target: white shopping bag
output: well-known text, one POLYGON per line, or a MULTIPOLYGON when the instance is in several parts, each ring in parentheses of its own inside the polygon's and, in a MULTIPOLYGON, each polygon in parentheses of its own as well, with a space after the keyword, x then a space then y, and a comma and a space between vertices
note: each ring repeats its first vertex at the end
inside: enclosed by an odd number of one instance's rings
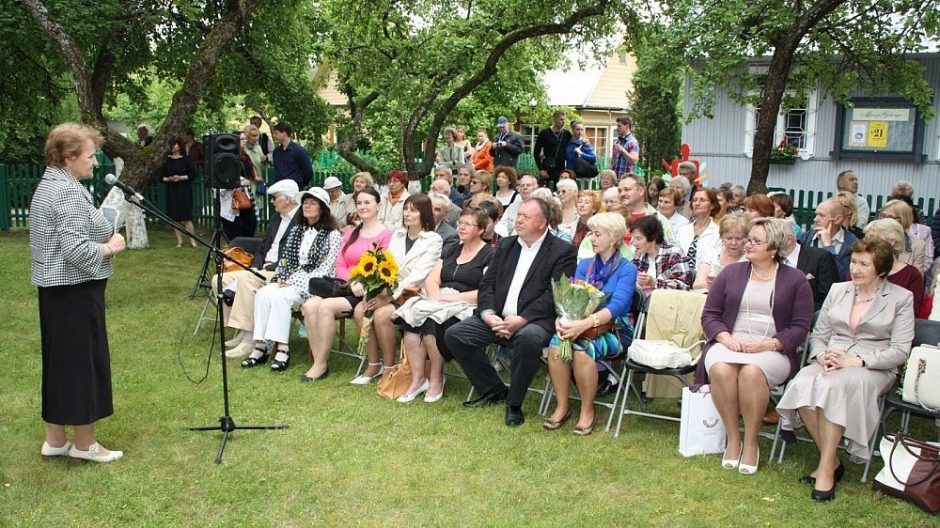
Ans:
POLYGON ((719 414, 713 402, 708 385, 703 385, 697 393, 692 392, 688 387, 683 388, 682 393, 679 447, 679 452, 686 457, 724 452, 726 440, 725 430, 719 414))

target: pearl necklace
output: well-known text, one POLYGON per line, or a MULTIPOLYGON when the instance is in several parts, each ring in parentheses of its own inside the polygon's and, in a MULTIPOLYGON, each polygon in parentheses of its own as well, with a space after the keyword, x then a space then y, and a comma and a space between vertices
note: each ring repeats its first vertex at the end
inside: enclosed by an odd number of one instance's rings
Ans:
POLYGON ((875 288, 875 292, 869 293, 863 292, 860 288, 856 286, 854 294, 854 303, 859 304, 866 304, 872 301, 876 294, 878 288, 875 288), (866 295, 868 297, 862 297, 866 295))
MULTIPOLYGON (((754 341, 761 341, 767 338, 770 334, 771 327, 773 320, 768 321, 759 338, 754 336, 753 329, 753 320, 750 309, 750 296, 745 294, 745 319, 747 323, 746 333, 754 341)), ((755 277, 765 282, 774 279, 779 265, 778 263, 770 277, 763 277, 756 273, 753 266, 751 266, 749 282, 755 277)), ((773 311, 775 296, 775 289, 772 287, 770 294, 769 305, 771 316, 773 311)))

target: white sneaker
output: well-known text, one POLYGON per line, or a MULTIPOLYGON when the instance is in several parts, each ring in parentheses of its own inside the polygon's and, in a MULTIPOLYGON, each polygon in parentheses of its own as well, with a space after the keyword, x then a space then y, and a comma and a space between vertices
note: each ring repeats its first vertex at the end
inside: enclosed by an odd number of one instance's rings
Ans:
POLYGON ((44 441, 42 445, 41 451, 41 455, 46 457, 67 456, 72 445, 68 440, 63 446, 58 447, 54 447, 50 445, 44 441))
POLYGON ((226 348, 233 348, 251 338, 250 337, 249 333, 241 330, 236 330, 235 335, 230 339, 225 342, 226 348))
POLYGON ((111 451, 106 455, 99 455, 99 451, 103 448, 96 442, 91 445, 87 451, 78 450, 73 444, 70 448, 68 454, 71 458, 91 461, 101 463, 105 463, 115 461, 123 457, 123 451, 111 451))
POLYGON ((253 340, 247 340, 242 342, 233 348, 230 349, 225 352, 225 358, 241 360, 248 358, 248 357, 254 348, 253 340))

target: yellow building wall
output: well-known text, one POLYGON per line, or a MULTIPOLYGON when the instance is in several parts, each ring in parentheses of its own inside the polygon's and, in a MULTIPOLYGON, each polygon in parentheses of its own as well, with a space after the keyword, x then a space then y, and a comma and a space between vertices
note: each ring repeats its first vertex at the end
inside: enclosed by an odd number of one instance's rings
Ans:
POLYGON ((630 107, 627 96, 627 92, 633 89, 632 79, 637 67, 635 58, 632 54, 622 53, 615 53, 609 60, 594 89, 585 103, 585 107, 626 108, 630 107))

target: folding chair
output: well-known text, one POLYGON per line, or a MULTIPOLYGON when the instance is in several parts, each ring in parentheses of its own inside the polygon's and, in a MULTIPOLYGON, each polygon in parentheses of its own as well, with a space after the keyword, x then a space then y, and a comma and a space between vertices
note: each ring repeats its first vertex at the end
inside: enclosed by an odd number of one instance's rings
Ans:
MULTIPOLYGON (((595 398, 594 404, 608 408, 612 414, 616 408, 623 384, 623 380, 613 365, 627 357, 627 348, 621 342, 621 349, 619 353, 613 356, 595 361, 600 365, 604 367, 606 371, 613 375, 617 383, 617 388, 613 402, 608 402, 595 398)), ((642 291, 634 290, 630 313, 635 322, 632 339, 638 338, 643 321, 647 300, 646 296, 642 291)), ((550 406, 554 390, 549 376, 546 382, 538 414, 546 415, 550 406)), ((570 399, 581 401, 576 390, 571 392, 570 399)), ((577 387, 572 376, 571 385, 576 389, 577 387)), ((547 358, 543 358, 543 361, 547 363, 547 358)), ((619 327, 617 333, 619 339, 619 327)))
MULTIPOLYGON (((646 339, 670 338, 677 346, 687 347, 704 340, 704 332, 701 325, 701 314, 706 298, 701 293, 677 290, 654 290, 650 298, 645 320, 646 339)), ((686 376, 696 371, 696 364, 678 368, 658 369, 637 363, 625 358, 621 378, 627 378, 623 385, 615 437, 619 435, 624 415, 631 414, 680 422, 680 417, 659 414, 631 409, 628 404, 631 388, 637 395, 637 399, 641 401, 638 390, 633 385, 634 374, 663 375, 677 379, 682 386, 689 386, 686 376)), ((614 414, 612 412, 608 420, 607 431, 611 426, 614 414)))

